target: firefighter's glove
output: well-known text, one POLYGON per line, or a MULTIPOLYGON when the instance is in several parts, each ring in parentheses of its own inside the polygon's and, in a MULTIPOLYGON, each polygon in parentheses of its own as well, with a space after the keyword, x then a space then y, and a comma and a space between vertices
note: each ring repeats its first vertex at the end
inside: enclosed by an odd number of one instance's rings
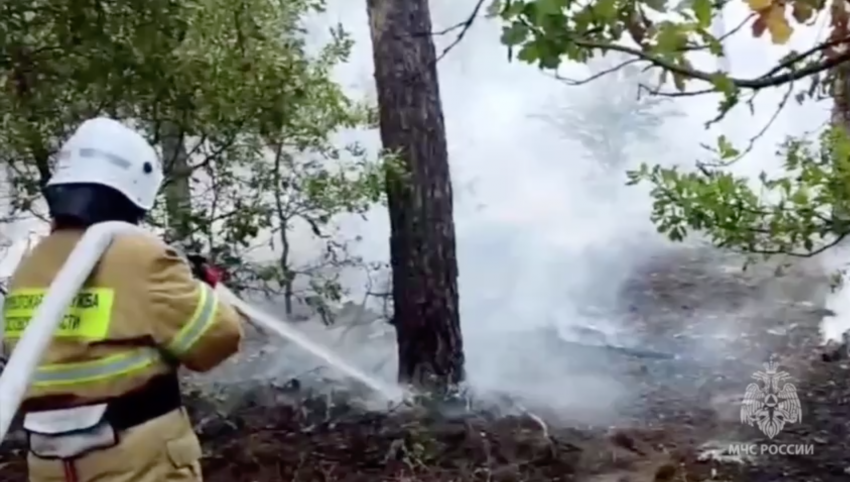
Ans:
POLYGON ((218 283, 222 281, 224 277, 223 271, 211 264, 205 256, 194 254, 190 254, 186 256, 192 269, 193 275, 198 279, 206 283, 212 287, 216 287, 218 283))

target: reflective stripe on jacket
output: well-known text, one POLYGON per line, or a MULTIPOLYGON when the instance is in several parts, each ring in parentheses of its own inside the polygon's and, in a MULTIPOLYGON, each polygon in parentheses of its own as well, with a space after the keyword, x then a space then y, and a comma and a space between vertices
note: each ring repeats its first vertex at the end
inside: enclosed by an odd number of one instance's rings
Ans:
MULTIPOLYGON (((220 301, 212 288, 194 278, 188 265, 175 251, 152 237, 126 234, 116 238, 66 312, 36 373, 24 404, 25 409, 59 408, 109 399, 139 388, 154 376, 175 370, 179 364, 196 371, 205 371, 215 367, 237 351, 242 335, 239 316, 229 305, 220 301)), ((24 258, 12 276, 4 306, 4 347, 7 353, 13 349, 41 302, 50 284, 83 233, 63 230, 50 234, 24 258)))

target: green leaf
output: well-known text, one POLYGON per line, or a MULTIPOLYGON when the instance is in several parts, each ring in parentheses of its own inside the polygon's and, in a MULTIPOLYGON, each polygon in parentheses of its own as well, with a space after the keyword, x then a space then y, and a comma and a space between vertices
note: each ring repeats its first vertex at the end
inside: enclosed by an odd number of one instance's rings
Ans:
POLYGON ((485 16, 488 18, 493 18, 498 17, 501 15, 504 6, 502 0, 491 0, 487 7, 486 6, 486 11, 485 16))
POLYGON ((533 62, 537 62, 539 58, 539 53, 537 48, 537 44, 531 43, 527 43, 520 49, 517 55, 517 59, 522 61, 531 63, 533 62))
POLYGON ((718 91, 726 96, 730 96, 734 95, 737 90, 736 86, 734 84, 727 74, 720 72, 712 74, 711 79, 712 83, 718 91))
POLYGON ((568 6, 569 2, 568 0, 535 0, 538 15, 553 15, 562 13, 562 10, 568 6))
POLYGON ((522 43, 529 37, 529 30, 527 26, 519 22, 515 22, 507 27, 503 27, 501 40, 505 45, 514 46, 522 43))
POLYGON ((660 25, 656 39, 655 51, 664 54, 678 53, 682 51, 687 44, 688 36, 687 38, 688 27, 684 25, 678 24, 671 22, 664 22, 660 25))
POLYGON ((592 12, 599 19, 606 22, 616 19, 618 15, 618 0, 598 0, 592 4, 592 12))
POLYGON ((506 4, 501 13, 501 17, 506 20, 511 20, 515 17, 523 13, 527 3, 523 0, 508 0, 506 4))
POLYGON ((713 16, 713 10, 714 8, 712 0, 693 0, 692 7, 694 14, 700 28, 707 28, 711 27, 713 16))

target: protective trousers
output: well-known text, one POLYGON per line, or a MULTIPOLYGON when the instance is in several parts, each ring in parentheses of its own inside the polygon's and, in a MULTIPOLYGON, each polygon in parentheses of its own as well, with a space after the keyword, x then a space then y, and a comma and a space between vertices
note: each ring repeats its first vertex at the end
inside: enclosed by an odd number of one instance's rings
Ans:
POLYGON ((39 458, 30 453, 28 457, 29 482, 202 482, 200 463, 201 449, 199 441, 193 430, 185 410, 181 408, 122 432, 120 443, 114 447, 89 453, 71 461, 51 460, 39 458))

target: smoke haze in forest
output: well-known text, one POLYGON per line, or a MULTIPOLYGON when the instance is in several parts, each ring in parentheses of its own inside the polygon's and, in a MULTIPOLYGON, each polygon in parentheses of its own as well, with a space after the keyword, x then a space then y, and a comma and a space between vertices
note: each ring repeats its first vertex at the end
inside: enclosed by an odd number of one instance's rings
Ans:
MULTIPOLYGON (((710 143, 722 132, 740 146, 759 132, 770 119, 784 92, 761 92, 752 115, 746 106, 738 107, 721 125, 706 129, 704 123, 715 116, 719 98, 711 96, 677 99, 673 103, 684 115, 662 125, 659 139, 650 145, 626 146, 627 157, 620 171, 606 171, 570 134, 539 118, 576 109, 576 100, 592 96, 611 97, 597 86, 568 87, 531 66, 507 61, 507 51, 499 42, 499 22, 480 18, 461 42, 438 64, 454 185, 463 326, 470 384, 482 393, 502 392, 523 398, 526 404, 607 416, 609 408, 604 401, 628 397, 630 389, 614 379, 585 378, 548 362, 560 356, 544 337, 522 335, 549 327, 568 337, 571 327, 588 326, 615 335, 629 332, 620 315, 612 312, 622 283, 647 256, 669 248, 669 243, 656 234, 649 220, 650 200, 645 186, 626 187, 624 170, 642 163, 690 166, 703 155, 700 143, 710 143)), ((327 12, 310 21, 311 40, 320 45, 326 28, 340 21, 356 38, 353 60, 338 69, 338 79, 355 95, 374 99, 369 32, 364 3, 332 0, 327 12)), ((791 102, 757 143, 748 158, 734 169, 749 176, 778 167, 775 148, 785 136, 818 129, 828 117, 827 103, 799 106, 791 102)), ((744 77, 765 71, 778 59, 780 50, 743 33, 727 45, 733 73, 744 77)), ((370 260, 385 261, 388 257, 388 217, 377 208, 366 222, 353 218, 342 223, 346 234, 363 236, 357 252, 370 260)), ((342 342, 339 350, 361 366, 372 367, 391 378, 394 364, 380 366, 382 358, 394 354, 391 330, 387 327, 383 335, 342 342)), ((474 6, 475 0, 432 1, 432 14, 436 32, 464 20, 474 6)), ((378 132, 340 134, 341 140, 359 139, 375 152, 379 145, 378 132)), ((354 300, 360 299, 365 281, 360 272, 351 272, 345 278, 354 300)), ((291 371, 309 371, 314 359, 280 360, 291 371)), ((727 12, 730 29, 743 19, 744 4, 727 12)), ((436 37, 438 53, 454 40, 456 32, 436 37)), ((312 249, 306 232, 296 252, 307 257, 312 249)), ((587 69, 573 66, 562 70, 563 76, 582 77, 587 69)), ((332 340, 318 327, 309 331, 318 338, 332 340)), ((795 38, 802 48, 811 43, 811 38, 795 38)), ((714 69, 707 58, 701 68, 714 69)), ((277 365, 266 374, 276 375, 277 365)), ((812 38, 820 26, 810 29, 812 38)))
MULTIPOLYGON (((614 97, 595 84, 571 88, 527 65, 507 61, 507 50, 498 43, 500 28, 496 20, 479 19, 461 42, 438 64, 455 192, 462 316, 470 382, 478 389, 508 391, 533 403, 566 410, 595 408, 605 412, 605 400, 628 395, 628 388, 613 380, 586 380, 548 362, 559 358, 541 338, 516 334, 554 326, 566 337, 570 326, 587 325, 613 333, 629 333, 621 316, 609 314, 621 286, 635 267, 653 253, 670 248, 649 223, 650 200, 645 186, 625 187, 625 170, 644 162, 692 168, 695 160, 707 157, 700 144, 713 144, 720 133, 743 147, 768 124, 785 92, 764 91, 754 100, 754 115, 742 104, 719 125, 706 130, 704 123, 715 116, 719 97, 709 96, 675 99, 672 104, 683 114, 661 126, 659 139, 651 145, 627 146, 628 157, 620 171, 607 171, 568 133, 540 119, 541 115, 558 117, 591 96, 614 97)), ((781 161, 773 154, 785 136, 818 130, 828 118, 827 103, 799 105, 791 101, 759 138, 747 159, 734 167, 736 172, 753 176, 779 168, 781 161)), ((357 40, 352 61, 339 69, 339 80, 353 92, 374 99, 368 22, 363 4, 337 1, 312 25, 314 33, 341 21, 357 40)), ((743 32, 727 43, 733 76, 751 76, 768 70, 780 56, 782 51, 743 32)), ((372 259, 387 259, 388 223, 384 212, 376 212, 367 223, 353 222, 349 228, 363 234, 362 253, 372 259)), ((431 1, 435 32, 467 19, 475 1, 431 1)), ((747 13, 743 3, 727 10, 727 31, 737 26, 747 13)), ((802 48, 812 43, 820 24, 794 39, 795 47, 802 48)), ((455 40, 456 31, 435 37, 438 53, 455 40)), ((577 78, 588 75, 585 67, 567 66, 560 75, 577 78)), ((708 57, 698 67, 713 71, 717 66, 708 57)), ((377 146, 377 133, 370 133, 363 141, 377 146)), ((729 324, 721 324, 711 329, 735 331, 729 324)), ((634 84, 611 85, 637 92, 634 84)))

